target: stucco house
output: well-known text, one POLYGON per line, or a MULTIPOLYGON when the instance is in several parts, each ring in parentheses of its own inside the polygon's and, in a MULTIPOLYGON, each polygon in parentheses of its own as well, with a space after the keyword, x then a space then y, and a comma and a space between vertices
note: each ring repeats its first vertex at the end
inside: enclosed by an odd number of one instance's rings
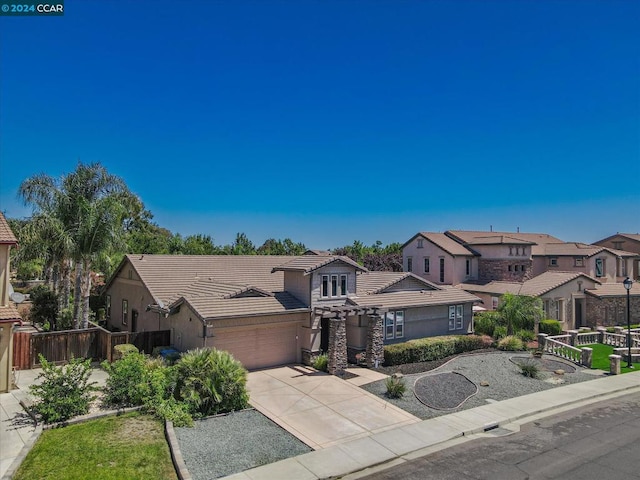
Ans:
POLYGON ((21 317, 9 297, 10 277, 10 251, 11 247, 17 245, 17 240, 10 228, 3 213, 0 211, 0 393, 8 392, 11 388, 11 379, 13 356, 13 341, 14 325, 21 322, 21 317))
POLYGON ((436 285, 409 273, 370 272, 347 257, 328 255, 323 251, 300 256, 205 256, 127 255, 105 287, 107 324, 110 329, 134 331, 171 330, 171 343, 180 350, 208 346, 230 351, 248 368, 253 369, 288 363, 308 362, 321 351, 337 353, 338 367, 346 365, 347 354, 366 352, 368 362, 382 361, 382 343, 400 341, 421 336, 468 332, 472 306, 479 298, 461 290, 436 285))
MULTIPOLYGON (((593 243, 597 245, 617 250, 622 250, 628 252, 632 252, 640 255, 640 233, 618 233, 593 243)), ((640 258, 634 259, 633 271, 635 279, 640 279, 640 258)))
POLYGON ((587 289, 594 289, 600 285, 599 281, 585 274, 578 272, 565 272, 549 271, 523 282, 514 282, 494 281, 484 284, 461 284, 457 286, 481 298, 485 308, 492 311, 498 307, 500 297, 506 293, 539 297, 542 301, 546 318, 558 320, 562 323, 563 329, 568 330, 588 325, 587 289))
POLYGON ((640 263, 640 254, 633 251, 626 251, 605 246, 563 241, 550 235, 539 233, 448 230, 443 233, 419 232, 403 245, 403 266, 405 271, 411 271, 433 283, 455 285, 466 282, 486 283, 492 281, 524 282, 547 271, 580 272, 595 278, 602 282, 621 282, 627 276, 638 276, 637 270, 640 263))
MULTIPOLYGON (((605 283, 594 288, 586 290, 586 304, 589 314, 587 317, 587 326, 593 327, 598 326, 605 326, 626 325, 627 299, 627 291, 621 283, 605 283)), ((640 323, 640 282, 635 280, 629 293, 630 313, 630 323, 635 324, 640 323)))

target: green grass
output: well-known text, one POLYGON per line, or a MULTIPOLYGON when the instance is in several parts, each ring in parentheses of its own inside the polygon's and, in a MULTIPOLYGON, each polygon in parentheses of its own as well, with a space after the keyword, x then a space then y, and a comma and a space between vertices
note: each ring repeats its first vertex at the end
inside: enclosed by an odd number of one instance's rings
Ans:
POLYGON ((162 423, 150 417, 136 413, 126 415, 109 417, 61 428, 44 431, 25 459, 14 477, 15 480, 55 479, 86 479, 99 480, 150 479, 177 479, 163 431, 162 423))
MULTIPOLYGON (((585 345, 581 347, 588 347, 593 349, 592 366, 593 369, 599 369, 609 371, 610 369, 610 364, 609 355, 613 355, 613 347, 609 345, 597 344, 590 345, 585 345)), ((640 363, 633 363, 634 368, 630 369, 626 367, 627 363, 626 361, 621 361, 621 373, 625 373, 640 370, 640 363)))

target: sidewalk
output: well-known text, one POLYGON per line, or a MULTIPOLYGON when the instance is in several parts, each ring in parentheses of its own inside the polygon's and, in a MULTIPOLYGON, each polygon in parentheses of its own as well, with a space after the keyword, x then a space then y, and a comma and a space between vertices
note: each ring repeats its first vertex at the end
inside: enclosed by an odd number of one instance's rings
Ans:
MULTIPOLYGON (((30 402, 29 386, 35 383, 36 379, 42 371, 41 369, 16 371, 16 383, 19 388, 0 394, 0 478, 2 478, 19 455, 26 444, 35 440, 42 429, 41 425, 36 426, 33 420, 22 407, 19 402, 24 401, 30 402)), ((104 371, 98 368, 94 368, 91 377, 91 381, 96 381, 99 385, 103 385, 108 375, 104 371)))
POLYGON ((524 423, 600 401, 640 391, 640 371, 555 388, 482 406, 404 426, 302 455, 226 477, 227 480, 268 480, 273 478, 297 480, 316 480, 332 477, 340 477, 388 462, 401 463, 406 460, 420 457, 437 450, 439 445, 452 440, 464 441, 469 436, 489 431, 498 426, 507 429, 516 430, 524 423))

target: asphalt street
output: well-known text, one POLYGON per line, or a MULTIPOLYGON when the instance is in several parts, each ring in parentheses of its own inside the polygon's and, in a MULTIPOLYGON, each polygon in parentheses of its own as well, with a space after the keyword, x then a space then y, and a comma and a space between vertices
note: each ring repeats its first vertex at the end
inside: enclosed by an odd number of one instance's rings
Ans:
MULTIPOLYGON (((522 426, 520 432, 503 436, 489 437, 485 436, 362 478, 369 480, 469 480, 489 479, 493 480, 546 479, 581 480, 640 479, 640 394, 633 394, 570 411, 522 426)), ((504 429, 498 429, 495 435, 505 433, 504 429)))

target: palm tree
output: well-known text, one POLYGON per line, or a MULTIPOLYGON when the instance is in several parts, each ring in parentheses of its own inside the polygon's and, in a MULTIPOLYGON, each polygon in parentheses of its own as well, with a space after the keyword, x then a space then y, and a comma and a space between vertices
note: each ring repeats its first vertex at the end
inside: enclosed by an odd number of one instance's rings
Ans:
POLYGON ((111 174, 99 163, 86 164, 78 163, 75 171, 56 179, 44 174, 37 175, 24 181, 20 186, 19 194, 27 204, 31 205, 39 218, 49 218, 49 221, 36 228, 42 236, 46 236, 49 228, 55 226, 59 240, 64 246, 58 252, 65 260, 67 266, 72 259, 76 270, 76 285, 74 293, 74 328, 79 325, 82 310, 82 327, 87 328, 89 313, 89 299, 91 287, 91 269, 94 261, 109 251, 122 246, 124 235, 124 224, 130 212, 141 212, 141 202, 128 189, 125 183, 121 178, 111 174))
POLYGON ((509 293, 505 293, 502 297, 497 310, 507 325, 507 335, 514 335, 514 328, 521 329, 533 330, 543 316, 542 301, 539 297, 535 297, 523 295, 517 295, 509 293))

